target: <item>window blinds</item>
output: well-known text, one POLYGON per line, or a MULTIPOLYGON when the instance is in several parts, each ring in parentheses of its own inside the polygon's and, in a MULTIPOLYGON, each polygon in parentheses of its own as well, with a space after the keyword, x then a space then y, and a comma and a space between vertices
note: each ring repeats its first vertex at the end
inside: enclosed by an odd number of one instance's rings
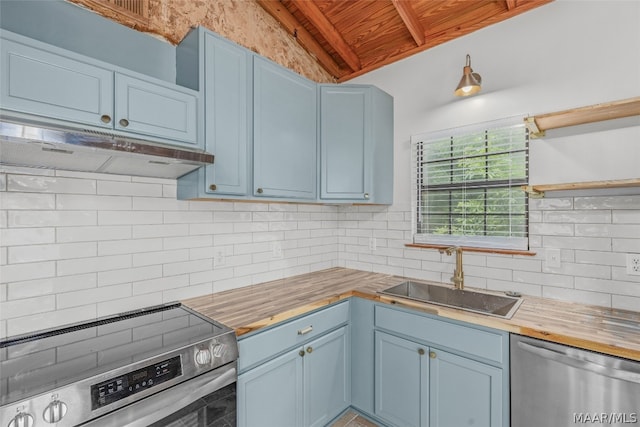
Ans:
POLYGON ((509 249, 528 249, 528 197, 519 187, 528 183, 528 133, 522 118, 518 117, 431 133, 412 136, 411 140, 412 198, 414 243, 440 244, 509 249))

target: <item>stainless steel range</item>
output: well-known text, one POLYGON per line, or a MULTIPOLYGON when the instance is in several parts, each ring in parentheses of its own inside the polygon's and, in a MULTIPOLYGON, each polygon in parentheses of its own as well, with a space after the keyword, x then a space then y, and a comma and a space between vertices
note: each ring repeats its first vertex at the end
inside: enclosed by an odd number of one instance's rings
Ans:
POLYGON ((0 427, 79 426, 199 426, 235 426, 235 390, 238 351, 235 333, 232 329, 202 316, 178 303, 173 303, 98 319, 94 321, 7 339, 0 342, 0 427))

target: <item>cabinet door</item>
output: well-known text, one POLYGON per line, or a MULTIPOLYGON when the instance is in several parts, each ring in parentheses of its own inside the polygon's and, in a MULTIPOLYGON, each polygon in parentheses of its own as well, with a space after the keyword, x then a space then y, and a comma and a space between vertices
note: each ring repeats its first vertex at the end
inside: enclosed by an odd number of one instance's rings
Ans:
POLYGON ((254 60, 254 195, 259 196, 316 199, 316 162, 317 158, 316 105, 316 84, 290 71, 256 56, 254 60))
POLYGON ((197 96, 194 92, 187 89, 179 89, 175 86, 165 85, 158 82, 152 82, 117 73, 115 77, 115 129, 149 135, 191 145, 197 144, 197 96))
POLYGON ((345 326, 305 345, 304 370, 304 426, 311 427, 320 427, 325 425, 350 405, 350 384, 347 330, 345 326))
POLYGON ((369 88, 349 87, 342 88, 338 86, 325 86, 321 88, 320 140, 321 198, 328 199, 344 199, 365 200, 369 198, 371 175, 371 141, 370 92, 369 88))
POLYGON ((430 359, 430 427, 469 426, 502 427, 502 370, 495 367, 439 350, 432 349, 435 357, 430 359))
POLYGON ((392 424, 399 427, 428 426, 429 402, 429 389, 428 385, 429 367, 428 347, 378 331, 375 331, 375 414, 392 424))
POLYGON ((299 354, 300 349, 296 349, 246 372, 238 377, 237 388, 238 407, 237 411, 238 427, 297 427, 302 425, 302 418, 303 392, 302 388, 303 374, 303 358, 299 354))
POLYGON ((248 167, 249 121, 248 109, 250 105, 250 83, 249 78, 251 58, 247 50, 209 34, 205 34, 205 133, 206 137, 205 150, 215 154, 215 164, 206 167, 205 176, 205 191, 212 194, 246 195, 248 191, 248 167))
POLYGON ((8 40, 2 39, 0 46, 1 51, 0 70, 0 105, 3 109, 109 128, 113 128, 113 72, 65 56, 52 53, 8 40))

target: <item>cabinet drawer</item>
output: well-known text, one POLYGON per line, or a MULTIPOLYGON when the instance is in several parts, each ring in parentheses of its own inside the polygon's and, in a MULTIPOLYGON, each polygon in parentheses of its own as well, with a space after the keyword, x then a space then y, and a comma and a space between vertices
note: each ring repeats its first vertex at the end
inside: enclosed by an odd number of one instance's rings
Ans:
POLYGON ((239 373, 290 348, 303 343, 347 322, 349 318, 349 300, 338 304, 256 334, 243 339, 239 339, 238 343, 240 355, 238 361, 239 373))
POLYGON ((482 358, 504 364, 505 339, 501 333, 482 330, 455 324, 401 311, 391 308, 376 305, 375 312, 375 326, 399 333, 428 343, 453 349, 482 358))

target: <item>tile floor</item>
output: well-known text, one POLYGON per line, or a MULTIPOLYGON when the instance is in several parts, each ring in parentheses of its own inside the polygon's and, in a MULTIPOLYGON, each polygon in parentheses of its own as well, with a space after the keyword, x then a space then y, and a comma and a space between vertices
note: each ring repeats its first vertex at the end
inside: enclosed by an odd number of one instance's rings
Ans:
POLYGON ((334 423, 329 427, 379 427, 378 425, 372 422, 352 411, 349 411, 346 413, 334 423))

